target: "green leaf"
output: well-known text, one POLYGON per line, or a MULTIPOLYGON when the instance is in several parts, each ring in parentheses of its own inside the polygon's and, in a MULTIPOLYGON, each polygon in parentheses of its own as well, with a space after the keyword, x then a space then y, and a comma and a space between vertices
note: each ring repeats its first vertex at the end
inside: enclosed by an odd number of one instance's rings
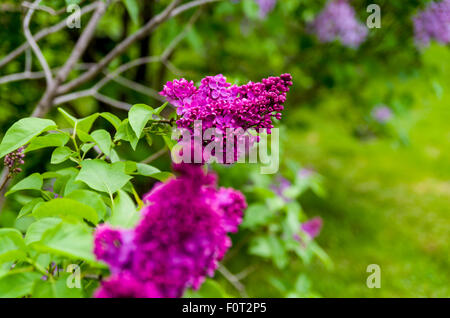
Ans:
POLYGON ((72 199, 64 198, 58 198, 53 200, 46 202, 42 204, 33 212, 33 216, 38 219, 42 218, 51 217, 60 217, 64 219, 76 219, 81 220, 85 219, 97 225, 98 220, 98 216, 96 211, 91 207, 85 204, 79 202, 72 199))
POLYGON ((59 218, 42 218, 31 224, 28 228, 26 233, 25 240, 26 245, 29 245, 33 243, 38 242, 42 239, 43 234, 48 230, 55 227, 63 221, 59 218))
POLYGON ((95 131, 91 133, 91 136, 102 152, 108 156, 110 156, 111 151, 112 143, 110 135, 106 130, 101 129, 95 131))
POLYGON ((77 126, 77 134, 79 130, 80 130, 84 132, 89 133, 90 130, 92 126, 95 121, 99 116, 98 112, 87 117, 80 119, 78 119, 77 126))
POLYGON ((83 297, 83 293, 81 288, 69 288, 67 282, 68 277, 69 279, 69 273, 65 273, 57 280, 37 280, 34 285, 32 293, 32 298, 79 298, 83 297))
POLYGON ((93 263, 97 263, 93 254, 93 247, 92 230, 87 225, 80 223, 71 223, 61 222, 61 223, 46 231, 39 242, 34 243, 33 247, 37 250, 42 252, 54 254, 68 257, 72 259, 81 259, 93 263))
POLYGON ((37 137, 32 140, 25 150, 26 153, 32 151, 43 148, 52 147, 59 147, 63 146, 68 142, 70 137, 66 134, 62 133, 53 133, 43 136, 37 137))
POLYGON ((32 212, 35 207, 38 203, 44 202, 45 201, 41 198, 35 198, 23 206, 18 215, 17 218, 18 219, 22 217, 26 216, 32 212))
POLYGON ((22 259, 26 257, 26 247, 22 235, 19 231, 15 229, 4 228, 0 230, 0 263, 12 261, 19 259, 22 259))
POLYGON ((147 176, 151 176, 153 175, 161 172, 159 169, 150 165, 141 163, 137 163, 137 171, 140 175, 147 176))
POLYGON ((127 193, 121 190, 120 190, 114 200, 114 204, 112 208, 111 217, 108 219, 108 223, 114 226, 118 226, 126 228, 130 228, 135 225, 139 218, 139 213, 137 212, 136 207, 134 203, 127 193))
POLYGON ((87 117, 80 119, 78 119, 71 115, 63 109, 58 107, 58 111, 61 113, 72 128, 76 128, 78 134, 80 130, 88 134, 92 126, 95 121, 99 116, 98 112, 87 117))
POLYGON ((211 279, 207 279, 201 286, 201 288, 197 291, 188 290, 184 296, 186 298, 226 298, 230 297, 221 285, 215 281, 211 279))
POLYGON ((118 162, 111 164, 109 164, 101 160, 95 159, 97 160, 86 160, 81 163, 82 167, 78 176, 76 179, 82 181, 95 190, 107 193, 111 195, 121 189, 121 188, 132 178, 125 173, 125 164, 122 162, 118 162))
POLYGON ((102 112, 104 113, 100 113, 101 118, 102 117, 112 124, 116 130, 118 129, 121 123, 121 120, 115 115, 109 112, 102 112))
POLYGON ((142 104, 139 104, 135 105, 130 109, 128 117, 129 117, 129 122, 133 130, 138 138, 142 135, 142 131, 146 125, 149 119, 151 119, 154 113, 154 109, 149 106, 142 104))
POLYGON ((98 216, 98 220, 104 220, 106 213, 106 208, 105 204, 102 199, 101 195, 95 192, 81 189, 78 189, 71 192, 65 196, 65 198, 72 199, 91 207, 96 211, 98 216))
POLYGON ((43 180, 42 176, 38 173, 35 173, 31 175, 20 181, 11 188, 5 195, 6 196, 7 196, 15 192, 23 190, 39 190, 41 189, 43 184, 43 180))
POLYGON ((42 277, 42 274, 34 272, 26 272, 24 273, 16 273, 7 275, 0 279, 0 298, 13 298, 22 297, 30 294, 33 288, 34 283, 42 277))
POLYGON ((139 140, 132 128, 127 118, 120 125, 114 138, 115 141, 122 140, 130 142, 131 146, 132 146, 133 150, 135 150, 139 140))
POLYGON ((167 102, 166 101, 163 105, 155 109, 154 112, 155 115, 160 115, 160 114, 166 107, 169 103, 167 102))
POLYGON ((271 221, 275 213, 270 210, 263 204, 253 204, 248 207, 244 214, 244 219, 242 225, 244 228, 248 228, 253 229, 259 226, 266 225, 271 221))
POLYGON ((4 157, 7 154, 19 148, 27 143, 35 137, 44 132, 56 127, 55 122, 51 120, 38 118, 25 118, 18 121, 11 126, 6 133, 0 145, 0 158, 4 157))
POLYGON ((169 172, 163 172, 165 171, 157 173, 151 175, 151 177, 158 180, 162 182, 164 182, 170 178, 175 176, 173 174, 169 172))
POLYGON ((77 119, 71 115, 63 109, 62 108, 58 108, 58 110, 63 116, 73 129, 75 126, 76 121, 77 123, 77 119))
POLYGON ((137 1, 135 0, 123 0, 126 8, 134 24, 138 24, 139 20, 139 6, 137 1))
POLYGON ((59 147, 54 150, 51 157, 51 164, 58 164, 63 162, 69 159, 73 152, 71 149, 65 146, 61 146, 63 147, 59 147))

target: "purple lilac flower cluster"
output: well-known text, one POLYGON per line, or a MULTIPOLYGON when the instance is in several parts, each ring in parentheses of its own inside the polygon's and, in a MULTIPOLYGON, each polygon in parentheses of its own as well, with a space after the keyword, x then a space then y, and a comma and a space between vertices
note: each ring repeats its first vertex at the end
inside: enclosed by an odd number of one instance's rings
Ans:
POLYGON ((277 0, 255 0, 259 7, 259 12, 260 16, 262 19, 266 18, 269 13, 274 9, 277 2, 277 0))
MULTIPOLYGON (((195 133, 195 123, 201 123, 201 133, 210 128, 214 128, 216 132, 224 136, 218 141, 222 150, 227 145, 227 135, 231 128, 235 133, 231 134, 233 141, 228 141, 234 145, 239 144, 239 138, 248 138, 245 144, 250 145, 259 138, 245 135, 237 130, 245 132, 250 129, 260 130, 266 128, 269 135, 273 127, 272 118, 281 119, 281 113, 284 108, 283 104, 286 100, 286 95, 292 85, 292 75, 284 74, 278 77, 268 77, 257 83, 251 82, 245 85, 238 86, 228 83, 222 74, 214 76, 207 76, 201 80, 201 85, 197 88, 192 81, 188 81, 184 79, 176 80, 167 83, 160 94, 166 97, 168 101, 177 107, 177 114, 181 116, 177 121, 177 128, 187 129, 195 133)), ((235 152, 232 158, 219 158, 220 162, 230 163, 236 161, 239 154, 234 146, 235 152)))
POLYGON ((236 232, 242 220, 243 211, 246 207, 245 197, 237 190, 225 188, 217 188, 215 175, 203 173, 203 166, 188 164, 174 165, 174 169, 181 175, 157 186, 143 198, 148 205, 142 211, 142 217, 139 224, 132 230, 113 229, 105 224, 96 230, 94 252, 98 259, 109 264, 112 275, 100 288, 96 293, 96 297, 181 297, 186 287, 199 288, 207 275, 212 276, 222 258, 231 245, 231 241, 227 233, 236 232))
POLYGON ((431 40, 433 39, 440 43, 445 44, 450 43, 450 0, 444 0, 440 2, 431 2, 427 5, 426 9, 420 12, 413 18, 416 43, 420 46, 428 46, 431 40))
POLYGON ((4 164, 9 170, 10 174, 19 173, 23 170, 19 166, 24 164, 24 162, 25 154, 23 153, 24 149, 24 147, 20 147, 20 148, 13 152, 12 152, 5 156, 4 160, 4 164))
POLYGON ((358 21, 354 10, 347 0, 330 0, 321 12, 315 19, 310 26, 312 32, 315 33, 318 38, 321 42, 331 42, 337 39, 345 46, 353 48, 357 48, 366 39, 368 32, 366 26, 358 21))

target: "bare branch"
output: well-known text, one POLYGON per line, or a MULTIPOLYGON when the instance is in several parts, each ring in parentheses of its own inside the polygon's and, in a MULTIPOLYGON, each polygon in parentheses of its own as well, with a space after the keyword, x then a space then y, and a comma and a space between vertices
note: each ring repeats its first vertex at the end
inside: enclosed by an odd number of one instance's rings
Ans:
POLYGON ((136 32, 128 37, 120 43, 98 63, 88 71, 83 74, 79 77, 64 85, 59 88, 57 92, 59 94, 63 94, 68 92, 82 84, 90 80, 100 73, 108 64, 132 45, 132 44, 141 39, 151 32, 158 26, 163 22, 169 18, 171 13, 180 0, 173 0, 172 2, 164 11, 157 15, 148 22, 140 29, 136 32))
POLYGON ((157 152, 153 154, 147 158, 141 161, 143 163, 148 164, 152 162, 165 154, 169 152, 168 151, 167 147, 164 147, 157 152))
POLYGON ((142 57, 131 61, 118 67, 116 70, 111 73, 107 74, 106 77, 99 81, 94 87, 94 89, 98 91, 100 89, 116 76, 134 67, 144 64, 158 62, 160 61, 160 58, 156 56, 152 56, 148 57, 142 57))
POLYGON ((25 53, 26 53, 25 70, 25 72, 31 72, 32 64, 32 57, 31 50, 29 49, 27 49, 25 53))
POLYGON ((209 3, 218 2, 222 0, 195 0, 197 1, 192 1, 183 5, 181 5, 171 12, 170 17, 173 17, 180 14, 181 13, 195 7, 201 6, 209 3))
POLYGON ((152 88, 133 81, 121 76, 117 76, 112 79, 112 80, 117 83, 123 86, 133 90, 144 95, 151 97, 158 100, 162 102, 166 101, 165 100, 158 92, 152 88))
MULTIPOLYGON (((49 68, 48 64, 39 47, 33 37, 30 31, 29 26, 31 18, 34 12, 34 8, 30 8, 32 9, 29 9, 25 17, 23 25, 25 36, 29 44, 33 50, 33 51, 37 57, 44 71, 48 87, 50 84, 51 86, 51 84, 53 80, 50 68, 49 68)), ((37 5, 39 4, 41 0, 36 0, 33 4, 33 5, 37 5)))
MULTIPOLYGON (((67 21, 73 16, 71 15, 65 19, 57 24, 51 27, 42 30, 37 33, 34 37, 35 41, 37 42, 48 35, 52 34, 59 31, 63 29, 67 26, 67 21)), ((30 47, 29 42, 25 42, 9 54, 0 61, 0 68, 4 66, 13 60, 21 54, 30 47)), ((85 6, 81 10, 80 15, 83 15, 94 10, 99 3, 95 2, 85 6)))
POLYGON ((56 97, 59 86, 68 76, 70 72, 76 64, 79 59, 85 51, 94 34, 95 30, 100 19, 106 11, 106 10, 112 0, 104 1, 100 1, 86 28, 82 33, 75 46, 70 56, 64 65, 58 73, 54 81, 49 84, 45 92, 32 114, 33 117, 40 117, 46 114, 53 105, 54 99, 56 97))
POLYGON ((174 40, 172 40, 168 47, 167 47, 161 55, 161 60, 166 61, 172 53, 177 45, 184 39, 187 34, 192 28, 192 27, 195 23, 199 17, 202 9, 198 9, 190 19, 184 28, 182 32, 177 35, 174 40))
POLYGON ((98 100, 104 103, 120 109, 127 110, 127 111, 131 108, 131 104, 126 103, 119 101, 118 101, 107 96, 103 95, 99 93, 95 93, 93 96, 98 100))
POLYGON ((97 8, 84 31, 83 31, 74 48, 70 56, 60 71, 58 72, 57 79, 59 82, 63 82, 67 77, 86 49, 93 37, 94 33, 99 21, 106 11, 107 8, 111 1, 105 1, 107 2, 99 1, 97 8))
POLYGON ((52 15, 58 15, 58 12, 52 8, 44 5, 36 5, 26 1, 22 3, 22 6, 27 8, 30 9, 42 11, 46 12, 52 15))
POLYGON ((54 99, 53 103, 55 106, 58 105, 65 103, 81 98, 95 95, 96 91, 92 89, 86 89, 88 90, 83 90, 60 96, 54 99))
POLYGON ((247 292, 246 294, 245 286, 240 282, 238 278, 229 271, 225 266, 220 264, 218 268, 218 270, 240 293, 241 297, 248 297, 247 292))
POLYGON ((5 76, 0 78, 0 85, 3 84, 16 81, 25 80, 40 79, 45 77, 45 73, 43 72, 30 72, 24 71, 26 72, 12 74, 8 75, 5 76))

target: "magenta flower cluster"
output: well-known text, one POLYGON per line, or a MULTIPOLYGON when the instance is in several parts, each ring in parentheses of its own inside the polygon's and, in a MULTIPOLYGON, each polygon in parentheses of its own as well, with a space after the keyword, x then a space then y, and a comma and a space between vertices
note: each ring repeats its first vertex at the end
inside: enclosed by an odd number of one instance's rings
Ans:
POLYGON ((243 211, 246 207, 245 197, 237 190, 225 188, 217 188, 215 175, 204 173, 203 166, 180 164, 173 167, 179 172, 179 176, 156 186, 144 199, 147 205, 142 211, 142 217, 138 225, 132 230, 113 229, 106 225, 99 227, 95 235, 95 247, 94 252, 98 259, 109 264, 112 275, 100 288, 96 293, 96 297, 181 297, 187 287, 198 289, 207 275, 212 276, 222 258, 231 245, 231 241, 227 233, 236 232, 242 220, 243 211))
POLYGON ((433 39, 442 44, 446 44, 450 43, 450 0, 444 0, 440 2, 431 2, 427 5, 426 9, 420 12, 413 18, 416 43, 420 46, 428 46, 431 40, 433 39))
MULTIPOLYGON (((286 100, 286 95, 292 85, 292 75, 284 74, 278 77, 268 77, 257 83, 251 82, 242 86, 238 86, 228 83, 223 75, 209 76, 202 79, 199 87, 195 86, 193 82, 182 79, 168 82, 160 94, 166 97, 168 101, 177 107, 177 113, 180 117, 177 121, 177 128, 187 129, 195 133, 195 125, 201 124, 201 133, 210 128, 215 128, 215 137, 223 149, 227 143, 227 134, 232 131, 228 138, 233 138, 233 144, 237 144, 240 138, 244 138, 242 132, 246 132, 251 129, 258 131, 265 128, 270 135, 273 125, 272 118, 281 119, 281 113, 284 108, 283 104, 286 100), (216 136, 221 133, 221 138, 216 136)), ((232 159, 227 157, 225 161, 229 163, 236 161, 239 154, 235 153, 232 159)), ((251 144, 259 139, 250 137, 246 144, 251 144)), ((219 158, 220 162, 224 162, 223 158, 219 158)))
POLYGON ((319 40, 324 43, 338 40, 345 46, 353 48, 357 48, 367 38, 368 31, 365 25, 358 21, 353 7, 345 0, 330 0, 309 27, 313 33, 315 33, 319 40))
POLYGON ((10 173, 12 174, 17 173, 19 173, 23 170, 19 167, 24 164, 24 160, 25 156, 24 151, 24 147, 20 147, 19 149, 6 155, 4 159, 4 166, 8 168, 10 173))

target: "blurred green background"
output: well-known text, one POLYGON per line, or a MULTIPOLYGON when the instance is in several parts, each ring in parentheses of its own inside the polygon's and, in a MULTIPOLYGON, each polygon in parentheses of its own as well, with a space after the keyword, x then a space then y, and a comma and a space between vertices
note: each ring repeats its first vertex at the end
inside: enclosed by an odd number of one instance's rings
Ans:
MULTIPOLYGON (((369 36, 359 49, 346 48, 338 42, 323 44, 306 31, 306 26, 323 7, 327 1, 299 0, 281 0, 265 19, 260 18, 257 4, 252 0, 222 1, 204 6, 196 22, 170 56, 171 68, 156 63, 135 68, 122 75, 158 92, 167 80, 182 77, 196 81, 207 75, 224 74, 232 83, 244 83, 283 73, 292 73, 294 85, 288 95, 285 113, 280 123, 282 146, 280 173, 295 183, 294 172, 302 167, 313 169, 317 177, 305 186, 295 198, 303 219, 321 216, 324 225, 320 234, 304 252, 275 244, 284 244, 279 236, 266 252, 254 251, 254 237, 267 237, 279 231, 269 223, 279 222, 269 218, 258 226, 250 225, 255 219, 247 219, 242 231, 233 237, 234 246, 223 263, 232 279, 222 272, 207 282, 196 296, 226 295, 260 297, 450 297, 450 47, 436 44, 421 50, 415 47, 411 17, 428 2, 423 0, 395 1, 375 1, 381 8, 381 29, 369 29, 369 36), (381 288, 370 289, 366 285, 368 264, 378 264, 381 269, 381 288), (384 124, 376 122, 371 115, 373 108, 383 103, 393 111, 393 118, 384 124)), ((96 37, 83 58, 84 64, 96 61, 110 51, 116 42, 137 30, 142 23, 165 6, 169 1, 143 1, 136 1, 139 10, 132 17, 121 2, 115 3, 101 21, 96 37)), ((45 89, 45 80, 37 80, 0 84, 0 136, 18 119, 29 116, 45 89)), ((259 180, 254 167, 238 164, 231 167, 216 167, 222 184, 238 188, 246 194, 250 204, 260 209, 273 203, 269 188, 277 176, 259 180), (259 182, 267 184, 265 192, 261 190, 259 182)), ((166 22, 151 35, 135 45, 110 65, 110 69, 138 57, 160 54, 183 29, 194 10, 166 22)), ((23 13, 15 1, 0 1, 0 59, 25 41, 21 27, 23 13)), ((38 43, 51 66, 56 68, 65 61, 80 31, 67 29, 47 37, 38 43)), ((103 94, 128 103, 144 103, 157 106, 161 102, 112 82, 102 89, 103 94)), ((123 118, 126 113, 90 98, 83 98, 61 106, 78 116, 84 116, 96 111, 111 111, 123 118)), ((33 33, 58 22, 61 18, 37 11, 31 25, 33 33)), ((16 221, 15 202, 6 202, 0 217, 0 225, 22 227, 16 221)), ((27 158, 26 171, 38 171, 46 168, 49 152, 27 158)), ((20 72, 26 62, 22 56, 0 69, 0 76, 20 72)), ((364 22, 368 15, 365 7, 374 1, 352 1, 359 19, 364 22)), ((152 149, 140 144, 136 157, 159 150, 161 143, 156 142, 152 149)), ((148 180, 140 180, 140 193, 146 192, 151 185, 148 180)), ((64 7, 64 1, 43 1, 54 8, 64 7)), ((167 157, 158 160, 159 165, 168 167, 167 157)), ((59 120, 58 113, 54 110, 46 116, 59 120)), ((37 62, 33 59, 33 71, 41 70, 37 62)), ((286 206, 287 215, 292 207, 286 206)), ((81 73, 73 72, 72 78, 81 73)))

